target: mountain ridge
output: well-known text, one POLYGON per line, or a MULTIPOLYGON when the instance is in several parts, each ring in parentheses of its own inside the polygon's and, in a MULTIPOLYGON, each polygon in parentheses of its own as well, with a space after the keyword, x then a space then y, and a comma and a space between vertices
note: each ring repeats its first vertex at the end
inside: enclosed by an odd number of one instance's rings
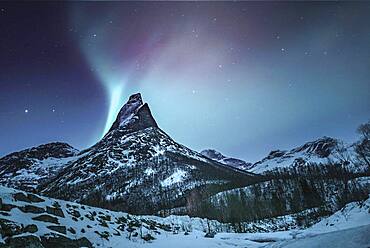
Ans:
POLYGON ((338 139, 326 136, 322 136, 314 140, 306 142, 302 145, 294 147, 289 150, 273 150, 266 156, 260 160, 252 163, 240 159, 227 157, 220 152, 213 149, 206 149, 201 151, 202 154, 209 158, 229 166, 238 168, 247 171, 259 174, 263 174, 277 169, 290 168, 310 163, 316 163, 320 164, 335 163, 345 164, 349 170, 358 171, 363 170, 367 168, 356 168, 353 164, 355 157, 354 144, 346 144, 338 139))

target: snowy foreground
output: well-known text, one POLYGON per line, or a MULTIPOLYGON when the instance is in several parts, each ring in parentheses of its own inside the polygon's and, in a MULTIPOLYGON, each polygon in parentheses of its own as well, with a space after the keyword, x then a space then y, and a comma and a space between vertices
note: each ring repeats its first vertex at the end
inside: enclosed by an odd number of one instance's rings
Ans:
POLYGON ((191 218, 187 216, 171 216, 164 218, 153 216, 135 216, 120 212, 115 212, 64 201, 29 194, 9 188, 0 187, 1 207, 0 215, 2 242, 32 235, 38 241, 40 237, 42 242, 47 242, 48 239, 66 237, 71 240, 87 239, 83 246, 92 247, 132 247, 143 248, 174 247, 178 248, 229 247, 323 247, 327 248, 334 247, 370 247, 370 199, 361 203, 348 203, 346 207, 309 228, 304 230, 295 229, 287 231, 264 233, 234 233, 228 232, 228 225, 214 221, 210 221, 211 229, 218 232, 214 238, 204 238, 207 227, 207 220, 199 218, 191 218))

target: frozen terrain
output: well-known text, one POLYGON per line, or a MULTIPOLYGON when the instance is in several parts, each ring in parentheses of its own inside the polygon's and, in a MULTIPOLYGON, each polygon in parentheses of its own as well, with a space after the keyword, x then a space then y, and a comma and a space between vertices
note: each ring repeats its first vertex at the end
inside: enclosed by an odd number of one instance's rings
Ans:
POLYGON ((199 247, 299 247, 368 247, 370 243, 370 212, 370 200, 358 203, 349 203, 342 209, 331 216, 322 220, 308 229, 294 229, 286 231, 261 233, 233 233, 230 225, 199 218, 191 218, 187 216, 171 216, 164 218, 153 216, 136 216, 121 212, 117 212, 39 196, 5 187, 0 187, 1 205, 0 219, 2 240, 9 245, 2 247, 15 247, 10 245, 14 240, 19 241, 20 238, 34 238, 33 242, 39 242, 47 246, 51 241, 66 242, 76 245, 91 247, 169 247, 188 248, 199 247), (205 234, 210 230, 216 233, 214 238, 206 238, 205 234))

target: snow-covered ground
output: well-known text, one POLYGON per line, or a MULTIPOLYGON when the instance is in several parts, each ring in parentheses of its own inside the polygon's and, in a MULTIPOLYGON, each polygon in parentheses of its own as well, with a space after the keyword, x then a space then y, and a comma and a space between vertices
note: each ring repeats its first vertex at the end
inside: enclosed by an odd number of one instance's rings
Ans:
MULTIPOLYGON (((158 248, 163 247, 189 248, 246 247, 250 248, 265 247, 352 247, 370 247, 370 199, 360 203, 349 203, 344 208, 307 229, 295 229, 286 231, 259 233, 232 233, 230 225, 199 218, 192 218, 188 216, 171 216, 164 218, 153 216, 135 216, 120 212, 116 212, 45 197, 40 197, 38 201, 25 201, 29 195, 20 191, 4 187, 0 187, 1 204, 0 221, 2 225, 7 221, 11 221, 17 225, 25 227, 32 224, 37 226, 37 230, 31 233, 27 231, 13 235, 13 237, 32 235, 39 237, 51 235, 59 235, 74 239, 85 237, 96 247, 158 248), (214 238, 205 238, 205 233, 208 229, 208 225, 217 233, 214 238), (65 227, 64 232, 54 231, 50 226, 56 226, 65 227), (63 214, 48 211, 51 207, 60 209, 63 214), (42 215, 48 215, 50 220, 36 220, 42 215), (33 206, 32 212, 24 209, 26 205, 33 206), (149 235, 155 239, 146 241, 142 238, 149 235), (15 197, 17 193, 24 198, 15 197)), ((5 236, 0 240, 4 242, 9 235, 5 236)))
POLYGON ((332 232, 314 235, 291 240, 287 240, 270 244, 263 247, 270 248, 339 248, 366 248, 370 247, 370 225, 363 226, 332 232))

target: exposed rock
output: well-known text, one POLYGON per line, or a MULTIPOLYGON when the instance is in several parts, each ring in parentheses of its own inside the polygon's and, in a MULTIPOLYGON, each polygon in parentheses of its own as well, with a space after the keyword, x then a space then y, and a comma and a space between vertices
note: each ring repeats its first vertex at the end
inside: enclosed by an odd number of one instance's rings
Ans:
POLYGON ((308 142, 300 147, 297 148, 292 151, 297 152, 302 152, 302 151, 307 153, 316 154, 320 157, 324 158, 329 156, 339 141, 333 138, 325 136, 321 138, 311 142, 308 142))
POLYGON ((36 225, 32 224, 28 225, 23 229, 23 233, 24 232, 34 233, 38 231, 38 227, 36 225))
POLYGON ((144 129, 148 127, 158 127, 158 126, 152 115, 147 103, 143 104, 142 98, 140 93, 138 93, 130 96, 128 101, 121 109, 114 123, 109 131, 116 129, 125 127, 127 132, 133 132, 144 129))
POLYGON ((46 236, 41 236, 41 241, 42 245, 46 248, 74 248, 87 247, 92 248, 93 246, 91 242, 86 238, 75 239, 71 239, 64 236, 58 235, 50 235, 46 236))
POLYGON ((117 236, 121 236, 121 234, 118 230, 114 229, 113 235, 117 236))
POLYGON ((207 238, 214 238, 216 233, 212 232, 207 232, 204 237, 207 238))
POLYGON ((97 234, 103 239, 103 238, 107 240, 108 241, 109 241, 109 237, 111 236, 109 232, 108 231, 104 231, 100 233, 99 231, 93 231, 97 234))
POLYGON ((44 222, 48 222, 56 224, 59 224, 58 218, 45 214, 41 215, 31 218, 34 220, 42 221, 44 222))
POLYGON ((30 203, 33 202, 37 203, 40 202, 44 202, 45 200, 35 195, 30 193, 26 195, 25 193, 19 192, 13 195, 13 196, 16 201, 21 201, 30 203))
POLYGON ((74 228, 70 227, 67 229, 70 233, 75 234, 76 234, 76 232, 74 228))
POLYGON ((4 211, 8 212, 12 210, 11 209, 18 207, 12 204, 7 204, 3 203, 1 206, 1 210, 4 211))
POLYGON ((77 210, 71 209, 69 212, 67 209, 67 213, 68 213, 73 216, 77 218, 79 218, 81 215, 79 211, 77 210))
POLYGON ((55 208, 61 208, 61 206, 59 202, 55 201, 56 202, 53 202, 52 206, 55 208))
POLYGON ((39 203, 37 202, 44 202, 45 200, 41 198, 36 195, 29 193, 28 192, 27 197, 31 202, 39 203))
POLYGON ((13 248, 45 248, 42 244, 39 238, 35 236, 31 235, 28 236, 14 237, 7 238, 5 241, 5 245, 0 245, 0 247, 13 248))
POLYGON ((21 192, 19 192, 13 195, 13 196, 16 201, 22 201, 30 203, 31 201, 27 196, 27 195, 21 192))
POLYGON ((47 206, 46 209, 47 213, 51 214, 52 215, 58 216, 64 218, 65 216, 63 210, 60 208, 55 207, 51 207, 47 206))
POLYGON ((44 213, 45 211, 45 209, 43 208, 31 205, 26 205, 24 206, 18 207, 22 212, 27 213, 33 213, 37 214, 44 213))
POLYGON ((66 234, 66 226, 47 226, 48 229, 58 232, 62 234, 66 234))
POLYGON ((4 219, 0 219, 0 233, 2 237, 8 237, 20 234, 23 232, 23 227, 17 223, 14 222, 9 220, 4 219))
POLYGON ((155 240, 155 239, 152 235, 148 233, 149 234, 144 235, 142 238, 143 240, 148 241, 155 240))
POLYGON ((97 217, 105 221, 111 221, 111 216, 109 215, 101 215, 97 217))

